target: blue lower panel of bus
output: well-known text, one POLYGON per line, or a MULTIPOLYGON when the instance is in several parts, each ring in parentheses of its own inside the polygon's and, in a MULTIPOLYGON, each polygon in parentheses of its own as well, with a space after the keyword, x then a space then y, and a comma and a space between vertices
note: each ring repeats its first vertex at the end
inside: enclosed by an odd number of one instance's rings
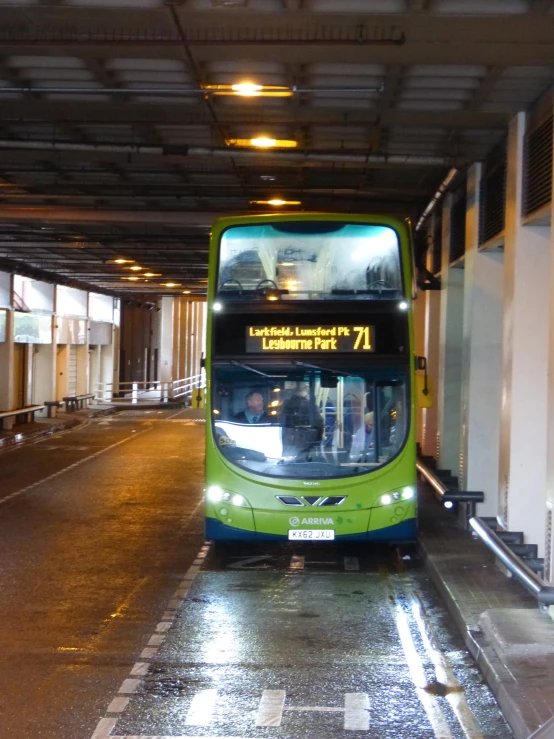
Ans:
MULTIPOLYGON (((335 541, 370 541, 393 542, 415 542, 417 538, 417 524, 415 519, 409 519, 398 524, 380 529, 363 533, 335 537, 335 541)), ((231 527, 211 518, 207 518, 205 522, 205 540, 224 541, 241 540, 239 541, 286 541, 288 537, 266 533, 260 533, 231 527)))

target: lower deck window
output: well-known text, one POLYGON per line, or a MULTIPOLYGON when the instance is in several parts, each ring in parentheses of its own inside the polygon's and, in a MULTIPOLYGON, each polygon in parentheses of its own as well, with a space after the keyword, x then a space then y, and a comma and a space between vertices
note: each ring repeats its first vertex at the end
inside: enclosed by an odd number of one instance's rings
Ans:
POLYGON ((341 374, 320 370, 296 371, 286 370, 273 370, 264 377, 247 369, 223 367, 215 369, 212 380, 211 408, 214 438, 221 453, 230 461, 240 467, 262 475, 296 479, 316 479, 348 477, 367 473, 390 462, 403 447, 409 426, 409 410, 407 392, 407 375, 405 369, 373 371, 346 370, 341 374))

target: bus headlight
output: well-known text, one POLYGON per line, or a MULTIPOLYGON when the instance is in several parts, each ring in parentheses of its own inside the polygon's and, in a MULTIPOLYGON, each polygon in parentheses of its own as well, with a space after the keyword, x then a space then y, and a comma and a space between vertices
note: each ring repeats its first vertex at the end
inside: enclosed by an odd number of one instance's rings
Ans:
POLYGON ((222 501, 224 496, 224 491, 220 487, 216 486, 210 486, 207 490, 206 496, 208 501, 213 503, 217 503, 222 501))
POLYGON ((246 499, 241 495, 237 494, 232 496, 231 500, 231 504, 237 507, 243 507, 247 506, 246 499))
POLYGON ((393 502, 393 498, 391 494, 386 494, 382 496, 381 495, 380 502, 381 504, 387 506, 385 505, 389 505, 393 502))
POLYGON ((415 492, 413 488, 411 487, 405 487, 402 492, 402 500, 410 500, 414 498, 415 492))

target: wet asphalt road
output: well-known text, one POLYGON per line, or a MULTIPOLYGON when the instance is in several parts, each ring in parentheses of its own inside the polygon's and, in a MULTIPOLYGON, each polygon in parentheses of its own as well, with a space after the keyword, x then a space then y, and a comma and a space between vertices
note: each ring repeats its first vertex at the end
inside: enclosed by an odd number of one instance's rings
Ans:
POLYGON ((390 549, 292 546, 223 547, 192 564, 202 545, 203 424, 189 419, 187 411, 141 412, 90 421, 85 426, 0 455, 0 737, 95 739, 108 737, 247 737, 251 739, 331 739, 335 737, 477 739, 509 739, 510 732, 419 563, 411 553, 390 549))
POLYGON ((0 454, 0 737, 89 739, 110 695, 114 692, 156 621, 177 581, 193 559, 202 542, 201 530, 203 478, 201 445, 203 436, 203 425, 186 422, 174 410, 109 417, 88 422, 85 426, 0 454))

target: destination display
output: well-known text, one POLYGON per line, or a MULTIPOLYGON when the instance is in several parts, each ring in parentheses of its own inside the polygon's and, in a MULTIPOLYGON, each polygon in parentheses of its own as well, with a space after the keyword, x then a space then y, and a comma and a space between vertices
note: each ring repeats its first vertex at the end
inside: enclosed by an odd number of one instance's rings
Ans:
POLYGON ((290 325, 286 326, 246 326, 246 353, 293 352, 334 352, 338 353, 373 352, 375 344, 374 337, 374 326, 349 325, 315 326, 307 326, 290 325))

